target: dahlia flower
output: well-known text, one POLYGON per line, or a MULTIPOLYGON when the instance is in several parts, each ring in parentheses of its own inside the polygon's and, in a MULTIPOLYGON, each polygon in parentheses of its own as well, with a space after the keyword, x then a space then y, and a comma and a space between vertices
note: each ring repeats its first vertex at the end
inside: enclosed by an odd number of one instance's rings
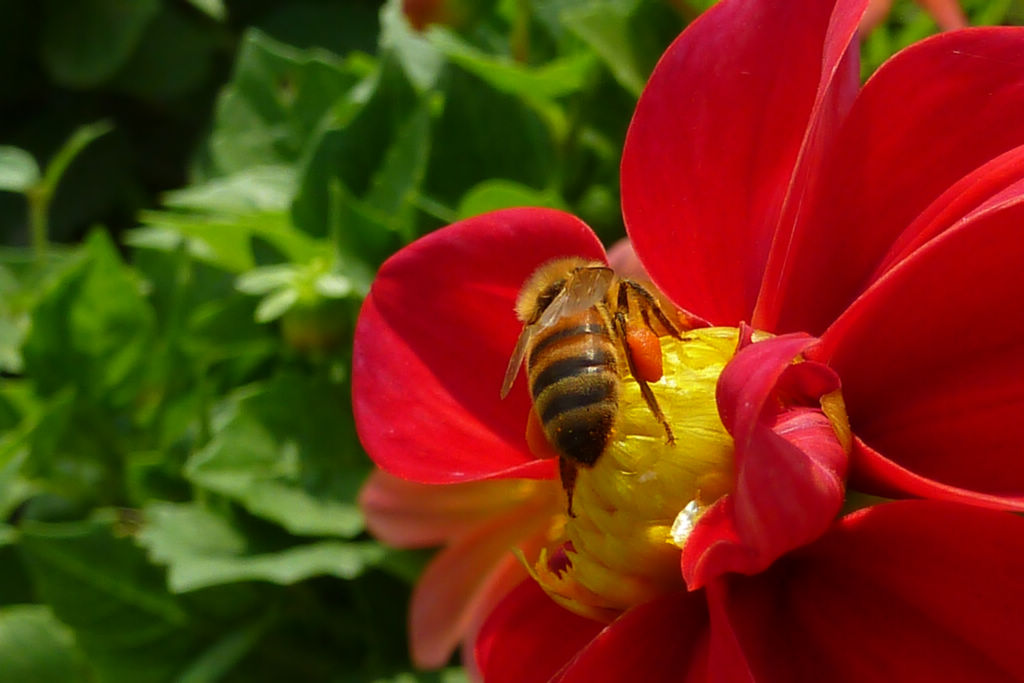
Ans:
POLYGON ((592 466, 576 466, 571 505, 549 445, 528 434, 533 410, 525 380, 499 398, 506 365, 522 326, 513 312, 517 291, 538 266, 569 255, 603 263, 606 251, 586 225, 568 214, 544 209, 510 209, 461 221, 410 244, 384 263, 360 314, 353 356, 355 421, 365 448, 381 469, 362 498, 372 527, 402 544, 448 542, 417 590, 411 616, 414 648, 438 633, 420 664, 440 665, 461 637, 472 643, 471 671, 488 681, 1007 681, 1024 679, 1024 659, 1017 653, 1024 623, 1024 509, 1024 460, 1016 427, 1024 410, 1024 126, 1024 28, 979 28, 941 34, 898 53, 859 89, 856 31, 867 0, 722 0, 685 30, 659 62, 638 104, 625 144, 621 172, 623 214, 631 242, 650 279, 677 309, 681 336, 661 336, 662 373, 650 386, 675 437, 667 440, 631 375, 624 374, 610 441, 592 466), (481 510, 480 519, 459 518, 457 510, 481 510), (462 494, 472 503, 445 507, 462 494))

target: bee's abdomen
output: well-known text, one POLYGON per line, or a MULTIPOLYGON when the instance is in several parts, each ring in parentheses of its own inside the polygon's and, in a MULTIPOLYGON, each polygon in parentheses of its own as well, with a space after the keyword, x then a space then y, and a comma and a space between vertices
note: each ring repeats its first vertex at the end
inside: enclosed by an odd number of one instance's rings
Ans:
POLYGON ((592 310, 567 319, 547 330, 535 340, 527 365, 530 386, 535 408, 550 442, 561 455, 584 465, 592 465, 602 453, 610 436, 617 411, 619 379, 614 346, 599 313, 592 310))

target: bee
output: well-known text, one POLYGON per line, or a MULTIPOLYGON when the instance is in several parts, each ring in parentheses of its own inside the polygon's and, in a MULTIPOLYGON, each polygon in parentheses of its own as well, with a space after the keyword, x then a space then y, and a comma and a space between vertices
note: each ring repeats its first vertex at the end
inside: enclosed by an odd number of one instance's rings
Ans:
POLYGON ((527 279, 517 297, 515 312, 523 327, 507 367, 500 395, 506 398, 524 361, 533 406, 548 441, 559 456, 562 484, 571 497, 578 466, 592 467, 604 451, 612 435, 618 409, 620 384, 628 372, 638 384, 644 401, 664 430, 668 443, 674 443, 674 435, 648 383, 661 377, 661 351, 657 339, 658 329, 679 339, 680 332, 663 310, 654 294, 640 283, 617 275, 604 263, 577 258, 563 258, 544 264, 527 279))

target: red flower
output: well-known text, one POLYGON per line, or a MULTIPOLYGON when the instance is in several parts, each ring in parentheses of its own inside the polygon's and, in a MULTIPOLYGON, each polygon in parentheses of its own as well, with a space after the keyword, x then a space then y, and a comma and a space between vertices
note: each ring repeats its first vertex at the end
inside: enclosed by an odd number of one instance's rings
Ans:
MULTIPOLYGON (((665 340, 666 378, 655 389, 673 428, 708 439, 706 463, 674 460, 696 438, 646 439, 656 457, 638 456, 651 471, 626 467, 636 445, 606 450, 592 469, 581 468, 573 517, 563 518, 566 536, 533 568, 553 602, 534 581, 523 582, 493 611, 476 639, 478 663, 488 681, 580 680, 791 681, 988 681, 1024 679, 1018 643, 1024 631, 1024 518, 1005 511, 1024 511, 1024 462, 1016 427, 1024 410, 1024 126, 1024 29, 973 29, 936 36, 893 57, 858 93, 856 29, 865 0, 723 0, 691 25, 661 59, 637 108, 624 151, 621 176, 624 217, 637 254, 659 289, 680 307, 720 327, 686 336, 708 347, 740 340, 739 349, 707 361, 713 422, 686 432, 690 413, 673 405, 699 381, 676 342, 665 340), (644 478, 675 482, 690 477, 677 507, 681 550, 643 540, 660 521, 623 508, 652 506, 673 492, 640 487, 644 478), (846 488, 894 498, 917 498, 839 514, 846 488)), ((522 380, 504 402, 497 391, 521 325, 512 313, 517 290, 539 264, 569 255, 602 261, 605 253, 592 232, 574 217, 543 209, 517 209, 469 219, 428 236, 399 252, 382 267, 357 326, 353 373, 355 415, 363 444, 380 467, 425 484, 556 478, 557 461, 532 455, 523 433, 532 407, 522 380)))

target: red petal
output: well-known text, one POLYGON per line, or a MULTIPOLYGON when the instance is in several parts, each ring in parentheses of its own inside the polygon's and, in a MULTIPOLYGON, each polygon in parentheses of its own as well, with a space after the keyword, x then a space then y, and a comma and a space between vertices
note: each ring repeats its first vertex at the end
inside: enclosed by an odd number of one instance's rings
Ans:
POLYGON ((579 616, 557 605, 531 579, 520 584, 498 607, 484 625, 477 640, 476 657, 487 683, 531 683, 547 681, 561 669, 603 628, 603 624, 579 616))
POLYGON ((912 222, 894 242, 883 259, 869 279, 873 282, 928 241, 950 228, 976 217, 982 212, 998 210, 1024 195, 1024 146, 1018 146, 974 170, 949 188, 912 222))
MULTIPOLYGON (((981 216, 942 234, 885 275, 829 328, 814 356, 827 358, 843 379, 843 389, 854 432, 876 451, 919 476, 949 485, 1019 499, 1024 495, 1024 469, 1021 465, 1019 422, 1024 410, 1024 319, 1019 306, 1024 297, 1022 226, 1024 222, 1024 204, 1019 203, 981 216)), ((883 482, 898 489, 900 480, 883 482)))
POLYGON ((881 67, 864 87, 819 172, 820 183, 809 192, 783 266, 767 285, 755 322, 759 328, 776 331, 799 330, 818 335, 862 290, 895 239, 944 191, 973 170, 1024 141, 1024 29, 999 27, 967 30, 940 35, 907 48, 881 67))
POLYGON ((856 92, 856 45, 851 43, 865 0, 791 0, 781 3, 723 0, 695 20, 664 54, 641 97, 627 136, 621 171, 623 212, 634 246, 657 285, 680 306, 714 322, 733 325, 751 315, 765 262, 787 193, 799 202, 807 173, 797 161, 803 147, 807 161, 822 140, 828 139, 856 92))
POLYGON ((684 579, 693 591, 724 572, 755 573, 762 571, 783 554, 816 538, 830 525, 842 505, 847 457, 829 421, 818 408, 790 408, 781 412, 770 399, 781 384, 790 392, 801 387, 814 387, 817 395, 806 397, 814 400, 838 387, 838 380, 824 365, 808 362, 792 365, 792 360, 816 341, 802 335, 787 335, 752 344, 739 351, 723 372, 718 385, 718 404, 723 423, 735 439, 736 484, 734 490, 710 507, 697 522, 684 547, 681 560, 684 579), (794 374, 810 375, 800 380, 794 374))
POLYGON ((851 474, 849 482, 850 488, 891 498, 903 497, 908 495, 928 499, 967 503, 988 508, 1024 511, 1024 497, 997 496, 952 486, 923 477, 896 464, 865 444, 859 438, 855 438, 851 455, 851 474))
POLYGON ((374 536, 390 546, 402 548, 420 548, 440 545, 471 530, 486 519, 520 505, 537 494, 538 483, 503 479, 442 485, 421 484, 400 479, 381 470, 374 470, 359 494, 359 505, 366 519, 367 528, 374 536))
MULTIPOLYGON (((435 669, 446 665, 460 641, 464 648, 471 645, 479 628, 479 623, 487 617, 501 599, 528 576, 519 559, 507 552, 478 576, 470 577, 460 574, 459 579, 474 579, 455 595, 457 587, 436 571, 426 583, 422 578, 417 587, 418 601, 410 605, 409 634, 412 662, 420 669, 435 669), (442 583, 440 594, 435 597, 434 590, 442 583)), ((466 666, 473 666, 472 660, 465 651, 463 657, 470 660, 466 666)), ((451 563, 445 563, 444 567, 451 567, 451 563)))
POLYGON ((405 478, 432 484, 507 476, 553 478, 556 467, 552 461, 533 459, 526 447, 524 434, 530 403, 522 378, 504 402, 499 397, 503 375, 521 327, 513 312, 514 300, 524 280, 543 262, 570 255, 604 260, 604 250, 588 226, 568 214, 546 209, 510 209, 468 219, 424 237, 395 254, 381 268, 361 311, 355 334, 353 357, 353 400, 357 429, 366 451, 384 469, 405 478))
MULTIPOLYGON (((414 662, 420 667, 436 668, 447 662, 457 644, 482 617, 481 610, 490 610, 494 603, 492 577, 510 558, 519 564, 511 553, 512 549, 543 533, 549 528, 555 500, 553 495, 550 501, 538 498, 476 525, 474 529, 444 549, 432 560, 416 585, 410 607, 410 635, 414 662)), ((520 572, 512 574, 516 580, 504 585, 506 592, 527 575, 520 565, 520 572)))
POLYGON ((647 683, 703 683, 706 679, 708 624, 707 610, 702 594, 669 594, 652 602, 631 609, 596 636, 554 681, 558 683, 597 683, 603 681, 643 681, 647 683))
MULTIPOLYGON (((895 680, 904 683, 967 683, 1024 680, 1024 659, 1020 655, 1020 639, 1024 624, 1024 593, 1019 586, 1024 570, 1024 517, 938 502, 908 501, 869 508, 844 518, 820 541, 780 561, 762 576, 730 578, 724 591, 710 593, 713 636, 735 636, 758 683, 888 683, 895 680)), ((736 652, 712 642, 710 668, 736 667, 736 652), (732 655, 725 661, 715 659, 718 653, 732 655)))
MULTIPOLYGON (((488 577, 475 597, 475 604, 472 611, 474 616, 469 620, 462 642, 462 661, 470 681, 483 681, 483 674, 476 658, 475 645, 483 626, 497 607, 528 575, 520 559, 514 555, 508 554, 488 577)), ((533 557, 539 552, 540 544, 534 549, 524 549, 524 556, 533 557)))

